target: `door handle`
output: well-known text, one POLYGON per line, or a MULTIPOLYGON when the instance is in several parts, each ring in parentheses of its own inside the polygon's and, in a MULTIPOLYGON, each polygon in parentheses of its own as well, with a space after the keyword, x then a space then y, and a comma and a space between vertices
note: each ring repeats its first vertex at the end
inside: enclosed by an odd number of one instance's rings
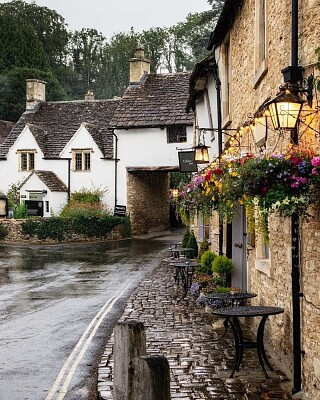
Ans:
POLYGON ((235 242, 234 247, 242 248, 243 247, 242 243, 236 243, 235 242))

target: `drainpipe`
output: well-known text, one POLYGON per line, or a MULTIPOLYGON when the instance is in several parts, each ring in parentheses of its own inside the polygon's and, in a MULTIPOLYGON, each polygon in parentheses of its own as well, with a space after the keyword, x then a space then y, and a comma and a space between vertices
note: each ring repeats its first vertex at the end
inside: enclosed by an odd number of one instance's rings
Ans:
MULTIPOLYGON (((215 81, 217 100, 217 118, 218 140, 218 156, 219 162, 221 161, 222 151, 222 139, 223 141, 222 134, 222 118, 221 95, 221 82, 219 77, 218 68, 215 58, 213 59, 214 63, 212 67, 213 76, 215 81)), ((220 217, 219 220, 219 255, 223 255, 223 222, 220 217)), ((213 55, 215 50, 214 48, 213 53, 213 55)))
POLYGON ((71 179, 71 160, 69 157, 68 162, 68 189, 67 196, 68 202, 70 201, 71 179))
POLYGON ((112 129, 112 134, 115 138, 115 154, 114 158, 115 162, 115 181, 114 198, 114 205, 116 208, 117 204, 117 189, 118 171, 118 160, 119 162, 118 155, 118 136, 114 133, 114 129, 112 129))
MULTIPOLYGON (((299 230, 300 232, 299 216, 295 213, 291 217, 292 241, 292 316, 293 338, 293 386, 292 393, 294 394, 301 391, 301 357, 302 353, 301 346, 301 319, 300 300, 301 296, 300 289, 300 241, 299 230)), ((298 0, 291 0, 291 7, 292 19, 291 23, 292 27, 291 38, 291 62, 292 66, 298 66, 298 25, 299 21, 298 14, 298 0)), ((298 136, 296 135, 296 140, 294 141, 298 142, 298 136)))

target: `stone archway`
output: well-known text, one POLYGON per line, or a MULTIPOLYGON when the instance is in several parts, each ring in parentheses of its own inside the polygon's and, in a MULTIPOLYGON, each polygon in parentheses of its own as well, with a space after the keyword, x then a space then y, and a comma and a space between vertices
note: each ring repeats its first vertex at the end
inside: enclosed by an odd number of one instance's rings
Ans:
POLYGON ((134 235, 167 230, 170 226, 169 180, 169 171, 149 168, 139 169, 127 168, 127 206, 132 225, 132 232, 134 235))

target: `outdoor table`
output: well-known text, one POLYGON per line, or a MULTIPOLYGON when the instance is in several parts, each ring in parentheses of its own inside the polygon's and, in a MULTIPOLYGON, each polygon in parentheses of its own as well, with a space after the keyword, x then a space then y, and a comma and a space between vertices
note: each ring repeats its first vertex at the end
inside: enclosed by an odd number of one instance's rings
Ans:
POLYGON ((259 363, 263 371, 266 378, 269 378, 266 369, 265 362, 271 371, 274 371, 268 360, 265 352, 263 340, 264 338, 264 330, 266 321, 269 316, 279 314, 284 312, 284 309, 279 307, 261 306, 239 306, 237 307, 230 307, 218 309, 215 309, 211 312, 215 315, 224 316, 230 325, 233 332, 236 355, 233 369, 229 377, 232 378, 235 372, 239 370, 242 361, 244 348, 257 348, 257 352, 259 360, 259 363), (251 318, 256 317, 262 317, 259 323, 257 332, 256 341, 251 341, 244 338, 243 335, 239 320, 242 317, 247 317, 251 318))
POLYGON ((205 299, 210 301, 215 300, 222 303, 222 307, 236 306, 245 305, 245 303, 248 299, 253 298, 257 296, 255 293, 243 292, 232 292, 226 293, 213 292, 205 294, 205 299))
MULTIPOLYGON (((213 307, 211 301, 217 302, 216 307, 226 308, 227 307, 244 306, 249 298, 253 298, 257 296, 257 294, 248 292, 236 292, 230 293, 232 292, 226 293, 212 292, 205 295, 206 304, 209 299, 208 305, 209 307, 213 307)), ((215 340, 220 341, 226 334, 228 330, 228 319, 226 318, 223 324, 225 329, 224 333, 220 337, 215 340)))
POLYGON ((179 301, 183 299, 187 294, 188 291, 191 286, 195 267, 199 265, 197 262, 189 259, 185 259, 179 258, 181 259, 176 259, 171 261, 168 266, 175 268, 175 273, 173 277, 174 279, 174 283, 172 284, 177 284, 179 287, 180 281, 183 283, 184 292, 184 296, 183 297, 179 299, 179 301))

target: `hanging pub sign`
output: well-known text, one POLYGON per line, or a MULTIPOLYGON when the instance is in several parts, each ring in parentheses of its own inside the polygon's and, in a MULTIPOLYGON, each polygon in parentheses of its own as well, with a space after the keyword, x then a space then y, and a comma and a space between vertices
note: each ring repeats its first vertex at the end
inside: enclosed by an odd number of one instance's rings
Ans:
POLYGON ((182 152, 178 152, 179 160, 179 168, 180 172, 198 172, 197 165, 194 160, 195 158, 195 152, 193 151, 180 151, 182 152))

